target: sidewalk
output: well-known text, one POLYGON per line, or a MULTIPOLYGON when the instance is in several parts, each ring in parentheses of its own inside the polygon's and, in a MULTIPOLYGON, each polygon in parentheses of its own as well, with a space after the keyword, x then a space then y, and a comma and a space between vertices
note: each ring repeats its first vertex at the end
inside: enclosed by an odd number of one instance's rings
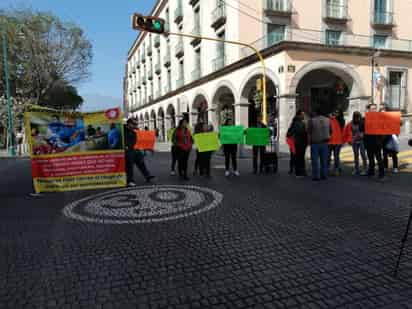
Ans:
POLYGON ((27 158, 30 156, 27 153, 23 154, 24 155, 18 156, 17 153, 15 157, 11 157, 10 153, 5 149, 0 149, 0 159, 12 159, 10 158, 18 159, 27 158))

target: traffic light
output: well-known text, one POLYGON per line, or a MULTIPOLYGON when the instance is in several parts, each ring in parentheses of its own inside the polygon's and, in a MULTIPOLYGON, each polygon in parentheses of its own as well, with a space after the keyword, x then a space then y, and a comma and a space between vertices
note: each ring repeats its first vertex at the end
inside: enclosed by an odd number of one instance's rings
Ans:
POLYGON ((148 32, 156 33, 160 34, 164 33, 165 29, 164 24, 165 26, 165 21, 164 19, 152 16, 145 16, 138 14, 134 14, 133 17, 133 29, 148 32))

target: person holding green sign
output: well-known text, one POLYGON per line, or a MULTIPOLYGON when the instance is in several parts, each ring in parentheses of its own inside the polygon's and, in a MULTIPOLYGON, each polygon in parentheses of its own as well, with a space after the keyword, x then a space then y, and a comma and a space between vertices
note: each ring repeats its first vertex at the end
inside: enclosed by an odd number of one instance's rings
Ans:
MULTIPOLYGON (((253 146, 253 173, 257 175, 258 165, 258 159, 260 160, 259 165, 259 172, 263 174, 263 170, 264 166, 263 163, 266 150, 266 146, 253 146)), ((256 128, 267 128, 267 127, 262 121, 262 117, 263 116, 259 115, 257 117, 256 128)))
MULTIPOLYGON (((231 175, 230 168, 230 159, 232 162, 232 171, 233 175, 237 176, 241 176, 238 170, 237 169, 237 155, 238 145, 236 144, 232 144, 230 138, 223 137, 223 135, 221 131, 221 136, 220 138, 223 145, 223 149, 225 158, 225 176, 228 177, 231 175)), ((227 119, 224 125, 225 126, 233 126, 233 122, 231 119, 227 119)), ((241 128, 242 130, 242 136, 243 134, 243 128, 241 128)))

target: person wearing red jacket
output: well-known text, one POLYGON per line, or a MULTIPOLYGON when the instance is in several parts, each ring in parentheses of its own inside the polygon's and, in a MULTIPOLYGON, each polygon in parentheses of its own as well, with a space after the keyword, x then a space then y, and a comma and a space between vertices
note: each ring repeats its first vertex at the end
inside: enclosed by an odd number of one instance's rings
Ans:
POLYGON ((353 114, 352 121, 348 123, 345 127, 343 134, 343 139, 344 143, 347 143, 351 145, 353 150, 355 167, 352 175, 357 175, 366 176, 368 168, 366 152, 363 139, 365 130, 364 121, 360 112, 356 111, 353 114), (362 158, 363 168, 362 172, 360 172, 359 165, 359 155, 362 158))
POLYGON ((193 143, 193 139, 190 131, 187 126, 188 124, 186 119, 182 119, 180 122, 173 135, 173 143, 176 147, 177 151, 178 164, 179 176, 185 180, 189 180, 187 173, 189 156, 192 149, 193 143))
POLYGON ((333 171, 336 176, 341 175, 342 171, 340 160, 340 153, 342 148, 343 142, 343 131, 345 124, 344 116, 342 111, 338 111, 330 117, 331 130, 332 132, 329 142, 329 158, 328 163, 329 169, 331 168, 332 154, 334 159, 334 171, 333 171))

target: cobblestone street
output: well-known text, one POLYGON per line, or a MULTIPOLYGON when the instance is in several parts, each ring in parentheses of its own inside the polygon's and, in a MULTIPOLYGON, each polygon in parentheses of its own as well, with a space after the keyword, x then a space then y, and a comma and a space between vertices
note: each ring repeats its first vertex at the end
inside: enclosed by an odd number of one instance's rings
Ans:
POLYGON ((412 240, 407 244, 397 280, 392 275, 411 205, 412 195, 410 188, 412 174, 393 175, 383 184, 373 180, 352 177, 349 170, 340 178, 333 177, 326 182, 314 183, 309 180, 298 180, 285 174, 286 161, 282 161, 279 175, 252 175, 249 161, 241 160, 241 178, 224 178, 221 158, 215 158, 212 179, 194 177, 184 183, 168 175, 168 158, 166 154, 158 154, 147 161, 157 178, 156 187, 146 186, 141 180, 136 188, 107 191, 90 191, 44 195, 41 199, 27 197, 31 189, 29 160, 1 160, 0 219, 0 308, 291 308, 412 308, 412 240))

